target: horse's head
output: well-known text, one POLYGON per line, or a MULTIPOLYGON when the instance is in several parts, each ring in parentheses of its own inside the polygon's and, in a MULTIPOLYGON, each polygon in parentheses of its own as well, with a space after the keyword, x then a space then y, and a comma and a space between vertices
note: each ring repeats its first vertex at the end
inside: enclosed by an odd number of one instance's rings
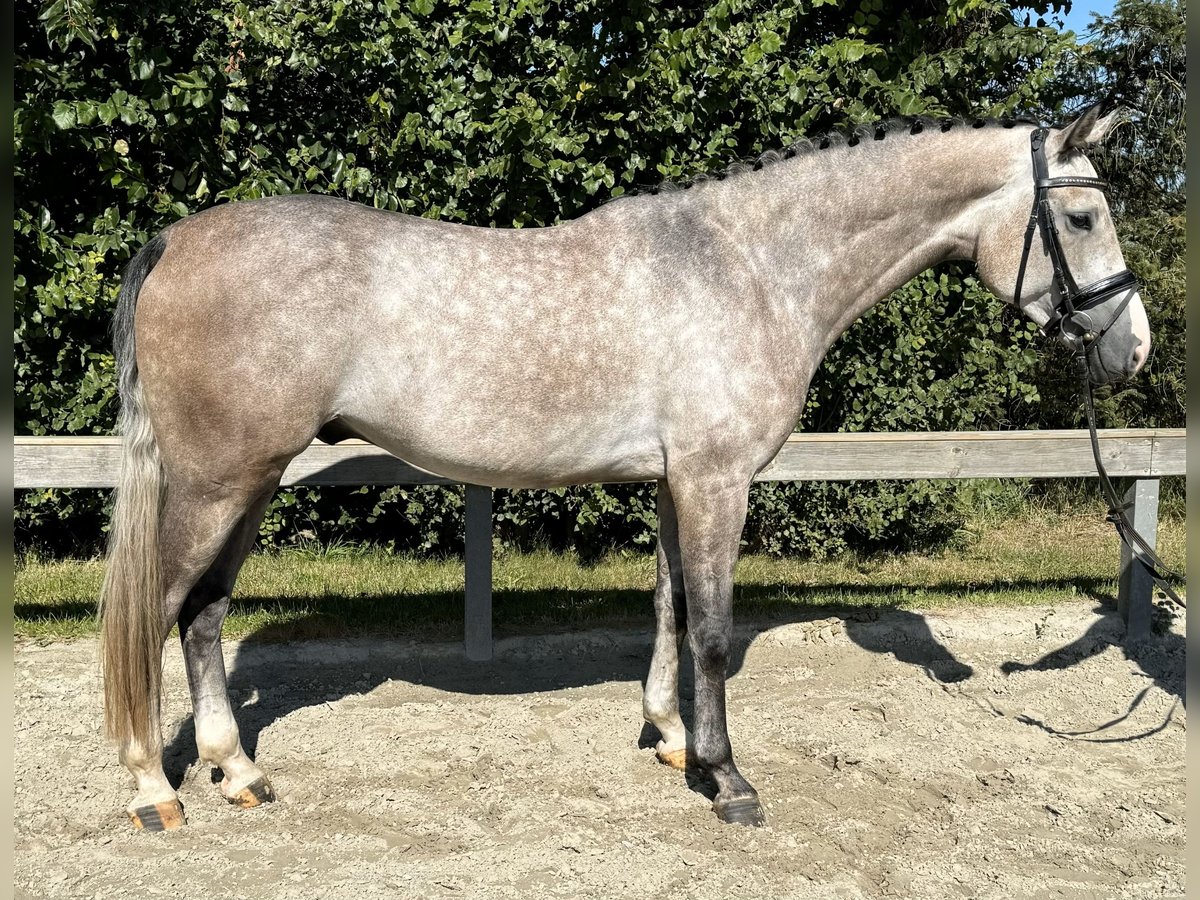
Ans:
POLYGON ((1119 120, 1118 110, 1102 117, 1096 105, 1062 128, 1035 131, 1014 158, 1007 185, 988 203, 992 226, 981 229, 976 257, 981 278, 996 295, 1015 305, 1050 334, 1086 355, 1091 380, 1097 384, 1134 376, 1146 361, 1150 348, 1150 329, 1135 279, 1127 271, 1105 195, 1084 150, 1102 140, 1119 120))

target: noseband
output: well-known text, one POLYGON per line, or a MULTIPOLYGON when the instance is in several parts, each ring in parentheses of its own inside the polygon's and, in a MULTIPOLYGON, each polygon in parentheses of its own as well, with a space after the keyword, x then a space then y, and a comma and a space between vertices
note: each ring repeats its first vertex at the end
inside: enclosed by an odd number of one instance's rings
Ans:
POLYGON ((1040 230, 1045 247, 1053 268, 1054 282, 1059 292, 1059 299, 1042 331, 1053 337, 1057 331, 1075 351, 1077 358, 1085 363, 1089 348, 1097 343, 1119 318, 1130 302, 1138 285, 1136 278, 1128 269, 1081 287, 1076 283, 1065 257, 1049 201, 1050 189, 1068 187, 1089 187, 1104 191, 1108 185, 1103 179, 1074 176, 1050 178, 1044 145, 1049 132, 1047 128, 1037 128, 1030 136, 1035 190, 1034 203, 1025 235, 1021 260, 1018 272, 1014 302, 1019 308, 1025 273, 1035 233, 1040 230), (1105 326, 1097 332, 1076 322, 1076 316, 1095 307, 1122 291, 1128 292, 1105 326), (1074 330, 1068 331, 1066 325, 1074 325, 1074 330))

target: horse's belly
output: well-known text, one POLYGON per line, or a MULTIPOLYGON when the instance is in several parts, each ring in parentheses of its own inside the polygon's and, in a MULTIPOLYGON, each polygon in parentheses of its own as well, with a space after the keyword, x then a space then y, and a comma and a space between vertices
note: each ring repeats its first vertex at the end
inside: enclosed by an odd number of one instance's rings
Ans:
POLYGON ((629 419, 619 423, 601 415, 588 420, 561 421, 548 427, 541 421, 523 419, 500 411, 493 415, 472 415, 469 410, 447 408, 444 416, 422 416, 419 410, 404 410, 382 403, 372 409, 346 409, 339 417, 359 435, 417 468, 451 480, 507 488, 538 488, 607 481, 612 482, 654 480, 664 477, 665 465, 662 445, 649 428, 629 419))

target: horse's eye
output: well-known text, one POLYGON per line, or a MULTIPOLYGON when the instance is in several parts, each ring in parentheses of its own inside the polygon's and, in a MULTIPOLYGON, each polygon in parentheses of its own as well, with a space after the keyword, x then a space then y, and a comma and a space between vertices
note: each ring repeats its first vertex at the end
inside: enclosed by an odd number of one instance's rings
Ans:
POLYGON ((1092 220, 1090 214, 1069 214, 1068 217, 1071 225, 1078 230, 1087 231, 1091 230, 1092 226, 1092 220))

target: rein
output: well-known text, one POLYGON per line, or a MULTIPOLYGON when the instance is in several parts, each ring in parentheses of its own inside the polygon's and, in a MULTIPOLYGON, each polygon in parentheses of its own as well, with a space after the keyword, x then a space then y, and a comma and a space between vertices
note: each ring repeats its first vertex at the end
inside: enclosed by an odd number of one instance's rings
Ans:
MULTIPOLYGON (((1164 564, 1150 544, 1136 531, 1126 512, 1131 504, 1122 501, 1104 467, 1100 453, 1092 383, 1089 374, 1088 356, 1128 306, 1138 285, 1136 278, 1128 269, 1081 287, 1075 281, 1065 258, 1049 202, 1049 190, 1063 187, 1089 187, 1104 191, 1108 185, 1103 179, 1075 176, 1050 178, 1045 152, 1048 128, 1037 128, 1030 137, 1035 186, 1034 203, 1025 235, 1014 301, 1019 308, 1025 273, 1035 232, 1040 232, 1053 268, 1054 279, 1060 298, 1042 332, 1050 336, 1056 330, 1072 348, 1074 360, 1081 377, 1091 445, 1102 495, 1109 507, 1106 519, 1113 524, 1121 540, 1155 583, 1174 604, 1184 609, 1186 605, 1169 583, 1182 581, 1182 577, 1164 564), (1104 327, 1097 331, 1078 322, 1075 318, 1123 291, 1127 293, 1104 327)), ((1090 327, 1090 319, 1083 322, 1090 327)))
POLYGON ((1126 514, 1132 502, 1122 502, 1103 465, 1099 446, 1092 384, 1088 374, 1085 348, 1074 356, 1082 374, 1082 392, 1084 397, 1091 445, 1102 496, 1108 505, 1106 520, 1113 524, 1121 540, 1132 553, 1133 560, 1140 564, 1172 603, 1181 608, 1186 608, 1186 603, 1171 586, 1171 582, 1182 582, 1182 576, 1165 565, 1154 549, 1137 531, 1126 514))

